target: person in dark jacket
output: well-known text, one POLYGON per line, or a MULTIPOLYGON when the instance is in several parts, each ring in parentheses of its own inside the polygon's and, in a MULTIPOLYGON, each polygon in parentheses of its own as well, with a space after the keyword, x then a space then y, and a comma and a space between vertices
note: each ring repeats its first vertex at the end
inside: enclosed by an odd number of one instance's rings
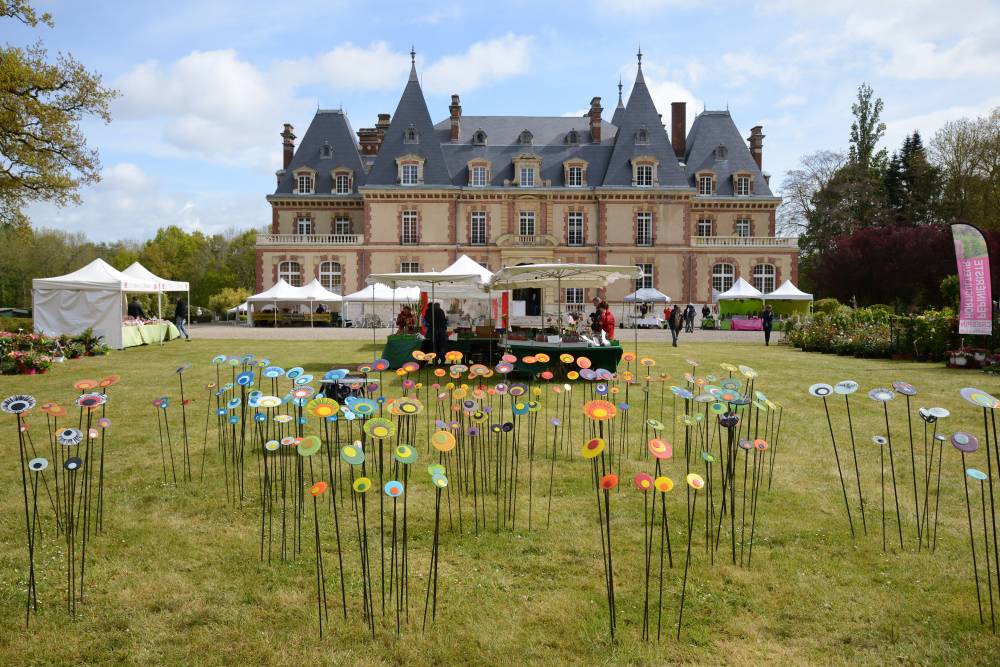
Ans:
POLYGON ((711 314, 711 310, 708 304, 704 304, 702 309, 701 311, 703 320, 709 318, 711 314))
POLYGON ((669 316, 668 321, 669 328, 672 336, 672 345, 676 347, 678 338, 683 328, 683 314, 679 306, 674 305, 669 316))
POLYGON ((177 299, 175 307, 175 323, 180 333, 184 335, 187 340, 190 341, 190 337, 187 331, 186 326, 188 315, 188 306, 186 301, 183 296, 177 299))
POLYGON ((688 303, 684 311, 684 326, 686 332, 693 332, 694 323, 696 312, 693 304, 688 303))
POLYGON ((771 305, 766 305, 762 314, 762 324, 765 340, 765 345, 769 346, 773 323, 773 310, 771 305))
POLYGON ((131 301, 128 305, 127 312, 128 316, 132 318, 145 320, 146 316, 137 296, 133 296, 131 301))
POLYGON ((444 357, 448 334, 447 328, 448 326, 447 317, 440 303, 434 302, 431 311, 429 321, 430 327, 429 331, 432 337, 433 350, 439 363, 444 363, 444 357))

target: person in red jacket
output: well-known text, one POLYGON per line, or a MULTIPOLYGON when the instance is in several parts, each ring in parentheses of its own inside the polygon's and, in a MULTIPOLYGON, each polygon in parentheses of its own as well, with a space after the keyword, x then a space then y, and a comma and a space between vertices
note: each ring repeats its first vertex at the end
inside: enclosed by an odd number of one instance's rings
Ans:
POLYGON ((598 305, 598 322, 602 331, 609 342, 614 339, 616 320, 607 303, 603 301, 598 305))

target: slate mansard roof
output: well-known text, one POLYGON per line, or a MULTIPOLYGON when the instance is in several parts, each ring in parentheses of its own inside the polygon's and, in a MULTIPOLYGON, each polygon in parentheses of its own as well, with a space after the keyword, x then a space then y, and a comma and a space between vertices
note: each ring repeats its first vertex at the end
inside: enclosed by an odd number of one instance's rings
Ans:
POLYGON ((425 187, 461 187, 469 184, 468 162, 479 157, 491 162, 490 185, 498 187, 514 179, 512 159, 521 154, 533 154, 541 159, 540 179, 556 187, 564 186, 563 162, 579 158, 587 162, 587 187, 631 187, 633 157, 651 156, 658 161, 658 188, 694 189, 696 173, 710 168, 717 176, 717 195, 733 195, 732 173, 749 172, 754 177, 754 197, 771 197, 771 191, 728 111, 704 111, 696 117, 686 140, 686 155, 683 163, 676 157, 668 133, 646 85, 641 67, 626 104, 618 103, 611 123, 601 120, 601 143, 592 143, 588 117, 510 116, 461 116, 459 141, 450 142, 450 117, 433 125, 414 66, 374 161, 366 174, 351 125, 342 111, 318 111, 297 148, 291 164, 279 180, 276 195, 293 193, 293 171, 307 165, 317 172, 316 194, 331 193, 331 171, 342 166, 354 171, 354 188, 398 186, 397 158, 412 154, 422 157, 425 187), (518 142, 524 129, 532 133, 531 145, 518 142), (486 135, 485 144, 473 143, 473 136, 481 129, 486 135), (417 132, 417 142, 406 141, 406 132, 411 128, 417 132), (579 143, 567 142, 567 135, 575 129, 579 143), (330 145, 332 157, 322 157, 324 143, 330 145))

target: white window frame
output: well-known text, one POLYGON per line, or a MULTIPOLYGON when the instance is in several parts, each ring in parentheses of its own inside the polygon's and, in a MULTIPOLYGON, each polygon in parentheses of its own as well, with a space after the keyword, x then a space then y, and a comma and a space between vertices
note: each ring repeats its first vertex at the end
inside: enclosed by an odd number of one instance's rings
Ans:
POLYGON ((735 190, 737 196, 750 196, 750 185, 751 181, 749 176, 736 176, 736 185, 735 190))
POLYGON ((419 213, 415 210, 406 210, 401 213, 400 242, 401 245, 415 245, 419 244, 419 213))
POLYGON ((536 216, 534 211, 520 211, 518 228, 520 236, 533 236, 537 235, 537 225, 536 216), (524 231, 529 229, 531 231, 524 231))
POLYGON ((570 306, 580 306, 584 305, 585 292, 584 288, 574 287, 576 288, 565 288, 564 301, 565 305, 570 306))
POLYGON ((293 287, 300 287, 302 284, 302 273, 301 266, 297 261, 291 260, 287 260, 279 263, 278 268, 278 280, 283 279, 293 287))
POLYGON ((755 288, 766 294, 773 291, 776 287, 776 277, 777 275, 776 268, 773 264, 765 263, 754 265, 753 272, 753 279, 755 288))
POLYGON ((709 238, 714 236, 714 221, 709 218, 700 218, 697 223, 697 232, 696 236, 703 238, 709 238), (703 233, 707 230, 708 234, 703 233))
POLYGON ((342 286, 343 288, 342 278, 343 272, 342 265, 336 261, 330 260, 322 262, 319 267, 319 280, 322 286, 326 289, 337 294, 342 294, 342 286))
POLYGON ((652 288, 654 285, 654 265, 647 263, 639 263, 635 265, 639 267, 642 273, 635 281, 635 290, 646 288, 652 288))
POLYGON ((647 211, 638 211, 635 216, 636 232, 636 246, 653 246, 653 228, 652 213, 647 211))
POLYGON ((638 187, 651 187, 653 184, 653 165, 645 164, 640 164, 635 167, 635 185, 638 187))
POLYGON ((351 194, 351 175, 342 173, 335 176, 335 194, 342 195, 351 194))
POLYGON ((742 238, 749 238, 752 233, 752 224, 750 218, 737 218, 734 227, 736 236, 742 238))
POLYGON ((583 167, 574 165, 567 168, 567 187, 583 187, 583 167))
POLYGON ((406 186, 414 186, 419 184, 419 164, 405 163, 400 166, 400 184, 406 186))
POLYGON ((488 169, 484 166, 474 166, 471 168, 470 185, 474 187, 484 187, 488 185, 488 169))
POLYGON ((298 194, 313 194, 313 178, 311 174, 305 173, 297 175, 296 179, 297 191, 298 194))
POLYGON ((709 196, 713 194, 713 177, 709 175, 703 175, 698 177, 698 194, 702 196, 709 196))
POLYGON ((585 242, 584 225, 584 216, 583 212, 575 211, 567 212, 567 246, 579 247, 583 246, 585 242))
POLYGON ((469 241, 470 245, 475 245, 482 246, 487 244, 487 213, 484 211, 474 211, 470 213, 469 222, 469 241))
POLYGON ((335 216, 333 233, 337 235, 347 235, 351 234, 351 221, 349 216, 343 215, 335 216))
POLYGON ((722 262, 712 265, 712 287, 719 292, 724 292, 731 288, 735 280, 735 266, 727 262, 722 262))
POLYGON ((535 181, 535 167, 526 165, 520 167, 519 174, 519 187, 534 187, 535 181))
POLYGON ((309 235, 313 234, 313 222, 311 218, 306 216, 299 216, 296 221, 296 227, 295 231, 297 235, 309 235))
POLYGON ((416 261, 402 261, 400 264, 400 273, 420 273, 420 263, 416 261))

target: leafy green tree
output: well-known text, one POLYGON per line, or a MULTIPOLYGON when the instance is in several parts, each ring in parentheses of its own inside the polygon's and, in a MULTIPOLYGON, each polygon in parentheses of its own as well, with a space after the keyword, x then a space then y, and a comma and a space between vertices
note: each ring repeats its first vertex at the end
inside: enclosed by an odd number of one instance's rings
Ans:
POLYGON ((886 198, 892 223, 899 225, 921 225, 939 221, 939 215, 941 191, 939 170, 929 162, 919 132, 915 130, 912 135, 907 136, 900 151, 892 155, 885 177, 886 198))
MULTIPOLYGON (((99 181, 100 165, 97 151, 88 147, 79 123, 86 117, 95 116, 110 123, 109 103, 118 93, 103 86, 99 75, 88 71, 70 55, 60 54, 53 61, 39 42, 23 48, 9 45, 0 46, 0 225, 28 226, 28 219, 22 211, 26 204, 37 201, 51 202, 60 206, 80 202, 79 187, 99 181)), ((0 20, 16 20, 34 28, 40 23, 51 26, 53 21, 48 13, 38 15, 26 0, 0 0, 0 20)))
POLYGON ((242 287, 235 288, 225 288, 208 298, 208 308, 221 316, 226 314, 228 310, 244 302, 251 294, 250 290, 242 287))
POLYGON ((864 170, 880 172, 885 169, 888 158, 887 150, 878 148, 878 144, 885 132, 887 126, 880 120, 884 105, 882 99, 874 96, 874 91, 867 83, 863 83, 858 89, 856 102, 852 106, 853 121, 850 134, 849 161, 864 170))

